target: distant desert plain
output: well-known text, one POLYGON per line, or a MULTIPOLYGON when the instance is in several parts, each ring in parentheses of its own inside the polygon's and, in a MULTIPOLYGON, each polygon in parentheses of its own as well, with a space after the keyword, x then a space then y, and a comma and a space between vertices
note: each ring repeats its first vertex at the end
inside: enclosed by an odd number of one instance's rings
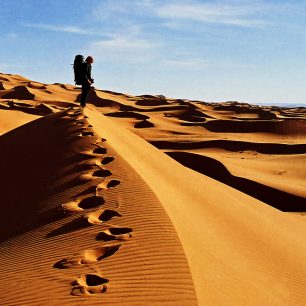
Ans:
POLYGON ((306 107, 285 108, 274 106, 260 106, 231 101, 214 103, 149 95, 137 96, 92 88, 85 109, 79 107, 80 88, 67 84, 44 84, 18 75, 0 74, 0 171, 1 175, 0 258, 1 305, 177 305, 306 305, 306 107))

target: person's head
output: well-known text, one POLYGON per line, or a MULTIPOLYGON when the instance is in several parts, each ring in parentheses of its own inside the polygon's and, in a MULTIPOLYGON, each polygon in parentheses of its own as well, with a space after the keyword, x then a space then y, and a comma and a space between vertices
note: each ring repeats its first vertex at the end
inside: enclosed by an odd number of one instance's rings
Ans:
POLYGON ((92 64, 94 61, 93 57, 92 56, 88 56, 86 59, 86 61, 88 64, 92 64))

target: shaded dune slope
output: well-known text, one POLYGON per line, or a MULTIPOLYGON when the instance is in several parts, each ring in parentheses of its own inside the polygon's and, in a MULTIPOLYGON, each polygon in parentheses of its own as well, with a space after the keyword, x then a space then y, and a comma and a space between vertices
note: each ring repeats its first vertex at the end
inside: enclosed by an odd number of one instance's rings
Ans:
POLYGON ((25 218, 31 218, 38 210, 37 204, 40 200, 44 199, 46 194, 50 193, 50 184, 53 179, 55 168, 59 169, 64 165, 61 160, 65 158, 64 150, 66 146, 70 146, 76 139, 72 131, 73 126, 69 125, 69 121, 59 124, 64 113, 59 113, 43 118, 37 120, 3 135, 0 139, 0 147, 2 158, 0 162, 1 171, 5 179, 2 183, 4 201, 8 204, 7 213, 1 215, 1 223, 4 226, 1 235, 2 240, 9 238, 10 234, 4 231, 12 231, 16 230, 20 227, 31 226, 31 222, 25 218), (53 155, 48 154, 50 149, 54 150, 53 155), (56 137, 62 133, 67 137, 56 137), (71 136, 69 137, 68 129, 71 129, 71 136), (25 200, 27 204, 22 204, 25 200))
POLYGON ((236 152, 244 150, 249 150, 265 154, 301 154, 306 153, 306 144, 292 144, 270 143, 259 143, 242 141, 224 140, 193 141, 187 141, 183 142, 179 141, 167 141, 151 140, 150 143, 160 149, 186 150, 215 148, 220 149, 236 152))
POLYGON ((54 83, 56 84, 46 84, 32 81, 18 75, 0 74, 0 75, 5 76, 0 78, 0 99, 4 100, 8 99, 10 100, 14 100, 14 102, 20 102, 25 99, 27 102, 32 101, 36 104, 41 103, 50 104, 54 106, 67 107, 76 105, 73 103, 76 99, 80 90, 74 86, 66 84, 54 83))
POLYGON ((24 113, 28 113, 29 114, 42 116, 53 113, 56 108, 49 105, 47 105, 43 103, 33 104, 35 103, 26 103, 16 102, 8 100, 9 101, 4 102, 0 105, 0 109, 7 110, 13 110, 20 111, 24 113))
POLYGON ((8 112, 7 109, 3 109, 0 103, 0 123, 1 121, 0 130, 0 135, 4 134, 11 130, 36 119, 40 118, 40 117, 36 115, 32 115, 27 113, 18 111, 16 110, 12 110, 8 112))
MULTIPOLYGON (((304 216, 285 213, 279 210, 305 212, 305 175, 303 171, 306 158, 306 108, 262 107, 236 102, 210 103, 149 95, 135 96, 103 90, 92 90, 84 112, 77 107, 80 97, 80 88, 67 84, 46 84, 32 81, 17 75, 0 74, 0 110, 2 119, 6 112, 12 117, 22 114, 19 125, 40 116, 44 117, 0 136, 1 206, 0 259, 1 305, 246 305, 304 305, 306 298, 306 230, 304 216)), ((9 130, 15 125, 8 125, 2 131, 9 130)))
POLYGON ((183 165, 210 177, 249 195, 278 209, 283 211, 292 212, 301 212, 306 211, 306 198, 300 197, 259 183, 248 179, 232 175, 226 167, 220 162, 212 158, 191 153, 185 152, 168 152, 167 154, 183 165))
POLYGON ((289 119, 285 121, 277 120, 279 121, 254 121, 256 120, 248 121, 226 120, 216 120, 205 123, 203 125, 206 129, 212 132, 233 133, 254 133, 259 132, 268 133, 291 134, 306 134, 306 121, 302 121, 290 120, 289 119))
POLYGON ((1 96, 2 99, 15 99, 30 100, 34 100, 35 96, 28 87, 24 86, 17 86, 12 89, 8 90, 6 93, 2 93, 1 96))
POLYGON ((229 114, 243 115, 241 114, 247 115, 243 117, 239 116, 240 119, 244 119, 248 120, 253 118, 249 118, 246 116, 254 114, 258 116, 254 118, 265 120, 281 118, 281 117, 288 118, 292 118, 305 117, 305 108, 301 107, 284 108, 276 106, 262 106, 252 105, 245 103, 241 103, 233 101, 231 102, 227 102, 219 104, 214 103, 210 104, 213 105, 213 110, 221 113, 231 115, 229 114))
POLYGON ((112 147, 111 142, 95 134, 83 114, 76 108, 46 116, 14 130, 0 137, 1 162, 0 167, 3 178, 1 185, 1 192, 3 196, 1 220, 1 257, 0 279, 2 286, 0 297, 2 305, 49 305, 51 293, 53 305, 150 305, 154 304, 177 305, 177 300, 186 305, 197 305, 192 279, 183 250, 175 229, 160 202, 148 186, 139 176, 112 147))

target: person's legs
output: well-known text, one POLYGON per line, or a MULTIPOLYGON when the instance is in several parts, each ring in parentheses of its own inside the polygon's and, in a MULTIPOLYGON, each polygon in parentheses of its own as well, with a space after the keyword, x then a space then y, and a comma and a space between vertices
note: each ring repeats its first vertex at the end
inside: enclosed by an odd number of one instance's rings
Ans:
POLYGON ((90 84, 83 84, 82 87, 81 101, 80 102, 81 106, 85 107, 86 103, 86 101, 90 88, 90 84))

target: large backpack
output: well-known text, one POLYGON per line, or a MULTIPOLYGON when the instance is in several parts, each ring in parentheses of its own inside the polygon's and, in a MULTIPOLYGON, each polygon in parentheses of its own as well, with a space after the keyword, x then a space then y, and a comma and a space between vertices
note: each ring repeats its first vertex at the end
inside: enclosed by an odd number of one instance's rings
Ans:
POLYGON ((76 55, 74 61, 73 67, 74 71, 75 84, 78 85, 82 85, 82 84, 84 80, 84 56, 82 55, 76 55))

